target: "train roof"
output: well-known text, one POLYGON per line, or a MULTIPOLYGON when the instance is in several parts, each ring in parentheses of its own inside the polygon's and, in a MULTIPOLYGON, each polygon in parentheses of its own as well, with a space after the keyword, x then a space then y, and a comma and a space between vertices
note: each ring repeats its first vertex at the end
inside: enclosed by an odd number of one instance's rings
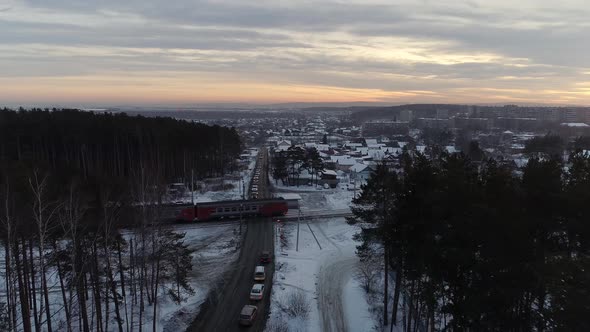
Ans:
POLYGON ((196 207, 218 206, 220 205, 227 206, 245 204, 260 204, 269 203, 284 202, 286 201, 282 198, 276 198, 272 199, 261 199, 239 200, 234 200, 216 201, 210 202, 196 203, 196 207))

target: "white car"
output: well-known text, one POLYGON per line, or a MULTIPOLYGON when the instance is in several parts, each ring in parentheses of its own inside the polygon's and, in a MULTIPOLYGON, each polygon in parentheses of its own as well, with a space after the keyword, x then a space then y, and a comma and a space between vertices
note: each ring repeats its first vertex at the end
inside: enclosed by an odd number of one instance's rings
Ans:
POLYGON ((262 300, 264 295, 264 285, 262 284, 254 284, 251 290, 250 295, 250 300, 262 300))

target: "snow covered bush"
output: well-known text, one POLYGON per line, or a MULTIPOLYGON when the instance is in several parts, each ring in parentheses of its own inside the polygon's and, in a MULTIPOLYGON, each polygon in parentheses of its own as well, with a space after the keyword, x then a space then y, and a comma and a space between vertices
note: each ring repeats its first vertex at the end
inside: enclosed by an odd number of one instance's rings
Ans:
POLYGON ((297 317, 306 318, 308 315, 311 308, 308 300, 306 294, 302 291, 294 291, 289 293, 284 304, 285 309, 289 316, 293 317, 297 317))
POLYGON ((267 325, 266 332, 289 332, 289 328, 288 324, 284 321, 282 320, 274 319, 267 325))

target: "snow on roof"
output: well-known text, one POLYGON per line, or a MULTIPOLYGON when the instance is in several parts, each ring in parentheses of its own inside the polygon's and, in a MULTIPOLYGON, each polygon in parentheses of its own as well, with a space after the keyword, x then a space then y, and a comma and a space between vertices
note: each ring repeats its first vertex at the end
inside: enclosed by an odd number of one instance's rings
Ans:
POLYGON ((456 148, 455 146, 445 146, 445 149, 447 153, 455 153, 459 152, 456 148))
POLYGON ((421 153, 424 153, 426 149, 426 146, 422 145, 417 145, 416 148, 417 151, 421 153))
POLYGON ((360 143, 353 143, 349 142, 345 144, 346 146, 353 147, 360 147, 364 145, 360 143))
POLYGON ((370 165, 359 163, 357 163, 351 167, 351 171, 352 171, 357 173, 362 172, 368 168, 369 166, 370 165))
POLYGON ((359 147, 355 150, 362 153, 363 154, 367 154, 369 150, 369 148, 367 147, 359 147))
POLYGON ((329 150, 330 146, 327 144, 316 144, 316 149, 317 147, 318 151, 325 151, 329 150))
POLYGON ((571 122, 573 123, 561 123, 561 126, 574 127, 590 127, 588 124, 584 123, 575 123, 571 122))
POLYGON ((277 145, 286 145, 286 144, 290 146, 292 145, 290 140, 279 140, 281 141, 277 141, 277 145))
POLYGON ((384 152, 390 154, 396 155, 396 156, 401 154, 402 152, 402 148, 392 147, 387 147, 383 149, 384 152))
POLYGON ((337 156, 334 155, 330 156, 332 162, 335 162, 339 164, 339 165, 348 166, 352 166, 355 162, 355 160, 349 156, 347 155, 343 155, 337 156))
POLYGON ((279 193, 272 195, 277 198, 282 198, 286 200, 301 200, 302 198, 299 194, 295 193, 279 193))
POLYGON ((377 140, 375 139, 365 139, 365 144, 366 142, 367 146, 377 144, 377 140))
POLYGON ((335 171, 331 170, 324 170, 322 173, 322 174, 329 175, 337 176, 337 173, 335 171))

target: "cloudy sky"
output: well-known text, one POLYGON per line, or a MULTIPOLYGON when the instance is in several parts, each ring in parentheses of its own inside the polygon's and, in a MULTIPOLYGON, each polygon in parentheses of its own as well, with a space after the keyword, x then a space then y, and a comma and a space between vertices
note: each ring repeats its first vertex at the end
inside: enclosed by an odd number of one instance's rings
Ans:
POLYGON ((28 0, 22 1, 0 0, 0 104, 123 105, 172 104, 196 104, 222 102, 258 103, 307 102, 345 102, 360 101, 398 103, 410 102, 519 103, 590 104, 590 7, 586 0, 454 0, 328 0, 322 1, 248 0, 28 0))

